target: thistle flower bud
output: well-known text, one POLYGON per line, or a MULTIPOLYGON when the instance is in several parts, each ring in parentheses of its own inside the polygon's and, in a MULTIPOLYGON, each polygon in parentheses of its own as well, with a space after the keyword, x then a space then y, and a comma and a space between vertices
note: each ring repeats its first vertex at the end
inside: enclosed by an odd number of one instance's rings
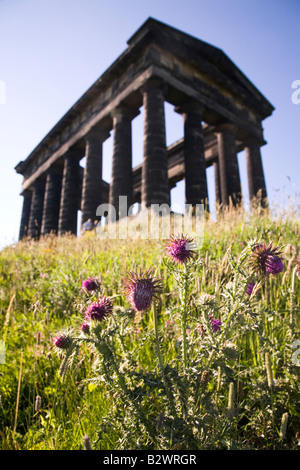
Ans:
POLYGON ((61 333, 54 337, 53 340, 54 345, 59 349, 67 350, 70 346, 72 342, 72 337, 69 335, 65 333, 61 333))
POLYGON ((214 309, 218 308, 218 303, 215 297, 215 296, 206 293, 202 293, 197 299, 196 301, 197 305, 201 307, 205 307, 210 309, 214 309))
POLYGON ((222 347, 222 353, 229 359, 237 359, 239 355, 238 349, 237 348, 235 344, 229 341, 225 341, 225 342, 222 347))
POLYGON ((243 312, 238 312, 236 316, 236 321, 240 326, 245 325, 246 321, 245 316, 243 312))
POLYGON ((90 333, 90 327, 89 323, 85 322, 81 325, 81 331, 82 329, 83 333, 88 334, 90 333))

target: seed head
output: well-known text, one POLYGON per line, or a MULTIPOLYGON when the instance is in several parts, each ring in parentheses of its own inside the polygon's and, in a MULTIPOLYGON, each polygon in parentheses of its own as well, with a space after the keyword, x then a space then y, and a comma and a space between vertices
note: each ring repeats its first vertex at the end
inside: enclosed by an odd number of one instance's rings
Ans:
POLYGON ((207 385, 209 380, 210 374, 210 372, 206 370, 204 370, 201 375, 201 379, 200 380, 203 385, 207 385))
POLYGON ((185 264, 189 259, 193 257, 195 253, 195 247, 193 238, 188 238, 183 235, 177 236, 171 235, 171 237, 168 241, 166 245, 166 254, 170 257, 177 263, 181 264, 185 264))
POLYGON ((112 301, 107 297, 104 296, 99 298, 94 302, 89 305, 86 312, 85 313, 85 319, 88 321, 92 320, 101 322, 103 320, 109 315, 112 313, 113 307, 112 301))
POLYGON ((139 273, 135 272, 130 272, 127 279, 125 281, 125 286, 124 291, 126 294, 128 300, 136 311, 141 312, 146 310, 151 307, 153 300, 161 291, 161 281, 153 276, 153 270, 147 270, 143 272, 141 270, 139 273))
POLYGON ((199 296, 196 300, 196 304, 202 309, 208 310, 209 311, 213 310, 218 309, 219 305, 214 295, 212 295, 205 293, 203 293, 199 295, 199 296))
POLYGON ((35 411, 38 412, 41 410, 41 397, 38 395, 37 394, 35 401, 35 411))
POLYGON ((281 256, 280 258, 281 251, 278 246, 273 248, 272 241, 267 248, 266 243, 260 244, 255 244, 252 248, 252 253, 249 262, 252 271, 265 276, 269 274, 277 274, 281 272, 284 268, 281 256))
POLYGON ((227 415, 229 419, 232 419, 234 417, 235 411, 235 403, 234 405, 235 398, 235 393, 234 384, 232 381, 229 385, 229 393, 228 400, 227 415))
POLYGON ((85 434, 82 439, 83 441, 83 446, 84 450, 92 450, 91 445, 90 439, 88 435, 86 434, 85 434))
POLYGON ((237 359, 239 355, 239 354, 238 350, 235 344, 227 340, 224 344, 223 344, 221 349, 223 354, 229 359, 237 359))
POLYGON ((288 420, 289 416, 288 413, 283 413, 281 422, 280 433, 280 437, 281 439, 285 439, 286 435, 288 420))

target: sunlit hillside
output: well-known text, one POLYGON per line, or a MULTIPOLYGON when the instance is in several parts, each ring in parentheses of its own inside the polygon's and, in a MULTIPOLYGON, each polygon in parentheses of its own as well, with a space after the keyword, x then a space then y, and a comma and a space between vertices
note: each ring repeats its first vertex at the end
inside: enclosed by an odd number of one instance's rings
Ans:
POLYGON ((45 237, 39 241, 25 240, 2 250, 0 254, 0 345, 0 449, 40 449, 55 450, 91 448, 96 449, 190 449, 298 449, 300 436, 299 384, 300 360, 299 332, 300 266, 297 262, 300 255, 300 225, 297 212, 273 216, 266 210, 254 210, 251 215, 241 210, 231 209, 218 215, 217 220, 203 219, 203 233, 183 233, 184 237, 194 237, 195 252, 182 263, 167 251, 165 239, 101 239, 94 231, 79 237, 45 237), (264 275, 253 248, 271 243, 276 252, 267 254, 268 264, 264 275), (82 281, 95 277, 101 286, 93 291, 82 289, 82 281), (140 294, 146 309, 141 313, 134 309, 140 294), (129 282, 131 296, 123 290, 130 271, 135 273, 129 282), (101 310, 104 298, 110 299, 112 310, 101 310), (98 300, 97 316, 91 317, 92 307, 98 300), (140 293, 140 279, 147 280, 140 293), (252 282, 255 289, 247 290, 252 282))

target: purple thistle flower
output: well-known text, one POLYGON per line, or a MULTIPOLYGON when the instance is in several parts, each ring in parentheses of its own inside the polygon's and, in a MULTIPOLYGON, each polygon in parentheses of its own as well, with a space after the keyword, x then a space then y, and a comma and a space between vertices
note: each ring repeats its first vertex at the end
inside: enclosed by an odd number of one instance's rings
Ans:
POLYGON ((246 292, 249 296, 251 295, 255 285, 255 282, 250 282, 247 288, 246 292))
POLYGON ((183 235, 175 237, 173 234, 168 241, 166 247, 166 254, 172 258, 176 262, 180 264, 184 264, 195 254, 194 247, 193 238, 188 238, 183 235))
POLYGON ((211 316, 210 314, 210 319, 211 325, 213 332, 217 332, 220 331, 222 323, 221 320, 213 318, 212 314, 211 316))
POLYGON ((95 290, 99 289, 100 285, 100 281, 98 279, 91 277, 82 282, 81 287, 82 289, 86 291, 91 292, 95 290))
POLYGON ((125 286, 124 291, 127 295, 128 300, 136 311, 141 312, 146 310, 151 307, 153 300, 161 290, 161 286, 160 281, 153 276, 153 270, 147 270, 144 272, 130 272, 125 282, 125 286))
POLYGON ((275 275, 283 271, 284 266, 283 265, 281 258, 275 255, 273 256, 269 256, 268 260, 266 262, 266 271, 271 274, 275 275))
POLYGON ((65 350, 69 348, 72 342, 72 338, 69 335, 65 334, 59 334, 53 338, 53 342, 56 347, 60 349, 64 349, 65 350))
POLYGON ((255 244, 252 248, 252 253, 250 258, 249 263, 252 268, 252 271, 265 276, 269 274, 279 274, 283 269, 282 257, 278 256, 282 253, 278 247, 272 248, 272 241, 267 248, 265 244, 255 244))
POLYGON ((86 312, 85 313, 85 319, 89 321, 92 320, 98 321, 100 322, 106 318, 106 317, 112 313, 113 307, 111 300, 107 297, 102 297, 97 299, 98 300, 94 302, 89 305, 86 312))

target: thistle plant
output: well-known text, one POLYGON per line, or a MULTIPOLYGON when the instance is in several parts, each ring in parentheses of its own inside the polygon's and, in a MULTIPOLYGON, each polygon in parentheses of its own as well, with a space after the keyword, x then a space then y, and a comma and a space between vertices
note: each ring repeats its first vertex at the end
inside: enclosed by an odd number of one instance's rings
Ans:
POLYGON ((188 304, 188 296, 192 280, 191 275, 191 270, 194 258, 196 253, 194 239, 184 236, 182 233, 181 236, 172 235, 165 248, 166 254, 172 261, 172 266, 170 263, 166 263, 168 268, 171 272, 175 279, 179 290, 179 295, 181 304, 180 307, 181 330, 182 336, 182 358, 183 370, 186 371, 188 364, 187 326, 188 304))
MULTIPOLYGON (((215 289, 214 293, 199 292, 195 287, 196 281, 205 267, 195 247, 194 239, 183 235, 173 237, 166 243, 163 262, 174 289, 169 309, 164 312, 160 298, 163 293, 163 280, 156 276, 153 267, 142 270, 129 271, 123 282, 124 288, 119 297, 124 296, 125 307, 117 304, 118 295, 113 298, 106 296, 104 287, 97 282, 92 278, 81 285, 87 295, 82 310, 83 319, 77 335, 70 331, 58 334, 54 339, 55 350, 64 356, 60 371, 63 378, 72 364, 80 346, 85 344, 95 352, 97 359, 94 364, 95 378, 89 379, 105 385, 108 394, 113 394, 115 411, 111 418, 104 416, 99 439, 105 428, 105 420, 113 419, 123 433, 122 447, 172 449, 172 448, 201 449, 214 447, 221 448, 224 442, 234 443, 241 408, 242 384, 246 379, 247 371, 240 368, 240 359, 244 348, 255 339, 258 349, 252 357, 255 362, 259 354, 265 353, 268 383, 272 394, 274 386, 269 384, 271 371, 266 350, 263 320, 256 308, 262 284, 271 276, 277 276, 284 268, 281 249, 264 243, 250 242, 236 259, 228 249, 227 262, 231 269, 229 278, 215 289), (148 367, 142 366, 145 351, 152 357, 148 367), (162 325, 172 325, 172 334, 163 334, 162 325), (131 333, 137 323, 141 326, 135 340, 131 333), (150 311, 153 315, 146 321, 142 321, 150 311), (174 353, 169 353, 172 344, 174 353), (168 320, 162 317, 168 313, 168 320), (219 424, 215 427, 216 418, 219 424)), ((275 419, 274 396, 272 395, 272 419, 275 419)))

